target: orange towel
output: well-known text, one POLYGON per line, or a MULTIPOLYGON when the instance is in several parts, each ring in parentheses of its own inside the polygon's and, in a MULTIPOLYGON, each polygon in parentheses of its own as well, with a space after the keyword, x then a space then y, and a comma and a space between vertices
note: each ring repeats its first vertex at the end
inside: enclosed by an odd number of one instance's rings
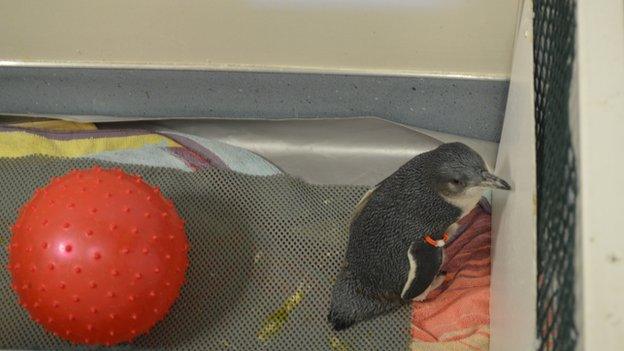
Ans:
POLYGON ((491 218, 488 205, 483 202, 460 221, 460 228, 456 237, 445 249, 445 260, 442 269, 447 272, 446 281, 423 302, 414 302, 412 306, 411 350, 488 350, 489 346, 490 249, 491 235, 491 218))

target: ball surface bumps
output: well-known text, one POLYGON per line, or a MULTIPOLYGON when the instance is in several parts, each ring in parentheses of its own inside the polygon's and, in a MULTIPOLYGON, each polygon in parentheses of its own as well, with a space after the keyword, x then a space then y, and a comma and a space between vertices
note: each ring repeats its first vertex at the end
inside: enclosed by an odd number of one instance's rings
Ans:
POLYGON ((77 170, 55 179, 45 187, 37 190, 32 198, 22 208, 15 224, 9 250, 9 267, 12 277, 12 286, 19 298, 20 303, 29 313, 32 319, 60 337, 75 343, 110 345, 130 340, 147 331, 166 315, 179 294, 188 264, 188 242, 184 229, 184 223, 177 213, 172 202, 164 198, 158 189, 150 186, 139 177, 130 175, 118 169, 111 170, 96 167, 86 170, 77 170))

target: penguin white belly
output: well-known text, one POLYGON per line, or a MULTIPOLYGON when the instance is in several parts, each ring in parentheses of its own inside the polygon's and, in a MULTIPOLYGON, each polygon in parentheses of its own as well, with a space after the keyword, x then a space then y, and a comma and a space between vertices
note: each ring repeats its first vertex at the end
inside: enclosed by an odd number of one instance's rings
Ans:
MULTIPOLYGON (((461 214, 458 220, 459 221, 473 210, 481 199, 486 188, 479 187, 475 187, 467 190, 461 196, 453 197, 443 197, 445 201, 461 210, 461 214)), ((451 225, 447 230, 450 239, 453 239, 459 226, 457 222, 451 225)))
POLYGON ((448 196, 443 197, 445 201, 454 206, 459 208, 462 212, 461 218, 468 214, 475 207, 482 197, 485 190, 485 188, 481 187, 475 187, 467 189, 461 196, 447 197, 448 196))

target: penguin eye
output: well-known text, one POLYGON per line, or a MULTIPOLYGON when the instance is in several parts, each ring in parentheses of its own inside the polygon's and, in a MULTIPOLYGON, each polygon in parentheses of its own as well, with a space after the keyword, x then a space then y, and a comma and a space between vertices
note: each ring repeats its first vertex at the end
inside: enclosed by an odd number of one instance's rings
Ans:
POLYGON ((454 179, 451 181, 454 185, 458 186, 462 186, 461 187, 465 186, 465 183, 462 181, 458 179, 454 179))

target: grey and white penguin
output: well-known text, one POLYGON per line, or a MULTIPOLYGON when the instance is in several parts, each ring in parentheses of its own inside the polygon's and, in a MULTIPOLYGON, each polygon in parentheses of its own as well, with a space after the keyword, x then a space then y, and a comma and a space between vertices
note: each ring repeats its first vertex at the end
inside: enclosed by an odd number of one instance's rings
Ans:
POLYGON ((355 209, 349 230, 349 237, 345 260, 332 291, 331 303, 328 320, 335 330, 342 330, 364 320, 383 314, 411 301, 423 301, 429 292, 439 286, 444 280, 444 273, 439 271, 444 259, 443 246, 457 228, 457 222, 476 206, 486 188, 510 190, 509 184, 491 173, 480 155, 463 143, 446 143, 431 151, 417 155, 364 195, 355 209))

